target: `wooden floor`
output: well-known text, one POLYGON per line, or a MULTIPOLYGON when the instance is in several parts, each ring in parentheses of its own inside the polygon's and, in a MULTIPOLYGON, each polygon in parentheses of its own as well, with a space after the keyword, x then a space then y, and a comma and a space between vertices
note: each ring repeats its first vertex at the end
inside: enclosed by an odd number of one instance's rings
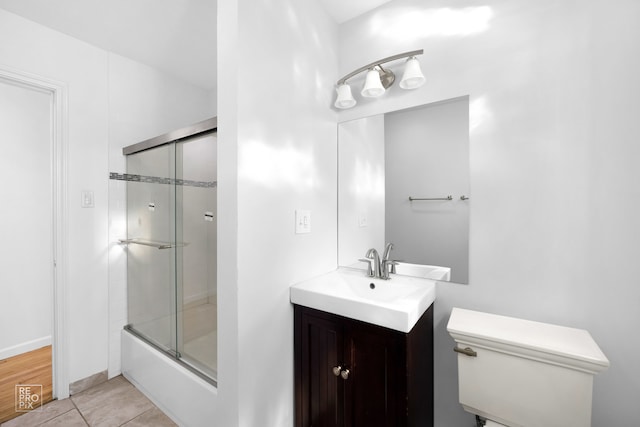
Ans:
MULTIPOLYGON (((0 423, 8 420, 23 414, 25 412, 16 412, 16 385, 42 385, 42 405, 52 400, 52 359, 51 346, 47 346, 40 349, 29 352, 6 359, 0 361, 0 423)), ((39 387, 33 389, 39 391, 39 387)))

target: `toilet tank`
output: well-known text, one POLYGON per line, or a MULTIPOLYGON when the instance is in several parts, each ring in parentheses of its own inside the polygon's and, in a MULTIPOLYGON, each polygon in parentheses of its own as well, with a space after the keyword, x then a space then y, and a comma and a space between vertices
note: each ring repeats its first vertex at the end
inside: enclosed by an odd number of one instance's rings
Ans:
POLYGON ((456 348, 470 354, 458 353, 459 400, 466 411, 512 427, 587 427, 591 425, 592 388, 594 375, 608 368, 609 361, 587 331, 457 308, 453 308, 447 327, 448 332, 456 341, 456 348))

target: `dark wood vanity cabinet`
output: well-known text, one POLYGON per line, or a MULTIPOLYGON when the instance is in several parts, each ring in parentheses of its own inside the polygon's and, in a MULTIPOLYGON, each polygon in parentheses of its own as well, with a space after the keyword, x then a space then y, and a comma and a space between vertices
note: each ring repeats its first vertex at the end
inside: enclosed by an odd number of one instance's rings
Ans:
POLYGON ((433 427, 433 305, 427 310, 409 333, 405 333, 305 307, 295 305, 295 385, 296 427, 433 427))

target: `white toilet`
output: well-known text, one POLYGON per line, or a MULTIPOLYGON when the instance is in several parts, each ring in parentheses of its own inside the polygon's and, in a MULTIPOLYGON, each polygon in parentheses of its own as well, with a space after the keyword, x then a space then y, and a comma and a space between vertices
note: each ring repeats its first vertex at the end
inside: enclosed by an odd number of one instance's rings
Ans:
POLYGON ((591 412, 593 376, 609 367, 609 361, 587 331, 462 309, 453 307, 447 327, 448 332, 456 342, 455 350, 458 354, 459 400, 465 410, 477 416, 478 422, 486 420, 485 426, 534 427, 591 427, 591 412))

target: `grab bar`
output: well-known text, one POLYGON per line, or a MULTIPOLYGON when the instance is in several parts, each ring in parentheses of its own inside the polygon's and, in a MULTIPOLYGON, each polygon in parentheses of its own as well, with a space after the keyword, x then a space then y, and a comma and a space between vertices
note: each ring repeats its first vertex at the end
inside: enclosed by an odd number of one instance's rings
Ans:
POLYGON ((409 196, 409 201, 424 201, 443 200, 453 200, 452 196, 450 195, 446 196, 448 197, 442 198, 416 198, 409 196))
POLYGON ((168 249, 178 247, 183 247, 188 245, 188 243, 182 243, 176 244, 156 242, 139 240, 137 239, 119 239, 120 244, 134 244, 152 247, 162 250, 163 249, 168 249))

